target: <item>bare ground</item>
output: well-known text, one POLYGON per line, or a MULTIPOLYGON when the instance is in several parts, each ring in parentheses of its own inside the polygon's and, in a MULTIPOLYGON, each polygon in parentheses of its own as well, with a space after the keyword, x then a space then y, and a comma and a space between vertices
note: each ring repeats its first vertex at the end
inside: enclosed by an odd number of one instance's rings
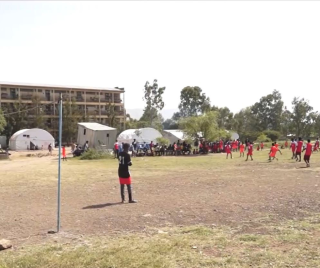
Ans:
MULTIPOLYGON (((319 212, 320 196, 320 154, 312 155, 312 168, 303 168, 304 164, 290 160, 289 150, 279 157, 279 161, 270 163, 266 162, 267 152, 255 152, 255 160, 247 162, 235 155, 234 159, 225 160, 225 155, 213 155, 197 157, 162 157, 136 158, 132 168, 134 196, 139 202, 135 204, 121 204, 117 176, 117 160, 89 161, 70 160, 63 163, 62 182, 62 199, 61 222, 63 233, 71 238, 81 236, 97 236, 117 233, 140 232, 149 228, 161 228, 167 226, 188 226, 196 224, 213 225, 229 225, 241 232, 250 233, 264 233, 264 224, 289 219, 299 219, 319 212)), ((12 161, 0 161, 0 194, 1 198, 0 237, 13 240, 16 245, 45 242, 50 239, 46 232, 56 229, 57 193, 57 157, 27 157, 14 154, 12 161)))

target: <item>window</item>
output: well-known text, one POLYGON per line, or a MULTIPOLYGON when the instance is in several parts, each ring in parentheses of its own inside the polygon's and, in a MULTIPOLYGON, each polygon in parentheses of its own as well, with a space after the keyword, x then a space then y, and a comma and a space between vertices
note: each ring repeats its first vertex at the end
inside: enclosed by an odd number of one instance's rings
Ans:
POLYGON ((83 135, 86 135, 86 129, 84 129, 84 131, 83 135))

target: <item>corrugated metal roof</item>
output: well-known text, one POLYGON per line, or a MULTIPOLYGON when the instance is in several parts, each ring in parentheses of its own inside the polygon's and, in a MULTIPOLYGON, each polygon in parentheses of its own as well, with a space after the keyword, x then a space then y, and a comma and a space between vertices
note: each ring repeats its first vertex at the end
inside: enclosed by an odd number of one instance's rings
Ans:
POLYGON ((111 91, 126 92, 123 90, 118 88, 114 88, 94 87, 89 87, 71 86, 55 85, 41 84, 23 83, 3 82, 0 81, 0 85, 2 86, 17 87, 24 87, 43 88, 62 89, 66 89, 89 90, 94 90, 107 91, 111 91))
POLYGON ((114 130, 116 129, 108 126, 107 126, 97 123, 88 122, 84 122, 82 123, 78 123, 78 125, 80 125, 88 129, 95 130, 93 131, 98 130, 114 130))

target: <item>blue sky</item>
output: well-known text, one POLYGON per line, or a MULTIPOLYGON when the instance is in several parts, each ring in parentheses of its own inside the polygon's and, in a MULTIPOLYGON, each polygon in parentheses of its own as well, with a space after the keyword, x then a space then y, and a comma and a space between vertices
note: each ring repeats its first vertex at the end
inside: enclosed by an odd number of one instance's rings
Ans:
POLYGON ((199 86, 210 96, 212 104, 219 106, 228 106, 234 113, 259 100, 260 97, 277 89, 282 93, 285 103, 289 107, 294 96, 307 97, 316 110, 320 110, 319 104, 320 92, 320 37, 319 33, 320 17, 320 2, 287 1, 279 2, 272 1, 226 2, 189 2, 110 2, 2 2, 0 8, 0 81, 107 87, 126 87, 126 108, 131 109, 139 109, 143 108, 142 95, 143 85, 148 80, 158 79, 160 86, 166 86, 165 101, 165 109, 171 113, 178 106, 180 90, 186 86, 199 86))

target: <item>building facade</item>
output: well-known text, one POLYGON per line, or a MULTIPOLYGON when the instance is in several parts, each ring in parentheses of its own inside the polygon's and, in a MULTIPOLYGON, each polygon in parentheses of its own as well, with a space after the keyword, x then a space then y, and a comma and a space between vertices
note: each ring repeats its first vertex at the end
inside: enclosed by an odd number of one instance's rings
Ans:
MULTIPOLYGON (((112 107, 112 116, 117 124, 123 128, 125 123, 126 115, 124 104, 124 89, 120 88, 106 88, 84 87, 50 86, 52 85, 22 84, 6 83, 0 81, 0 109, 5 110, 11 106, 13 107, 17 102, 23 104, 26 109, 31 109, 28 113, 28 122, 32 123, 35 112, 33 109, 35 104, 35 98, 37 103, 41 107, 40 112, 44 119, 49 132, 57 138, 58 104, 60 93, 63 97, 63 101, 69 101, 74 103, 77 107, 81 115, 89 121, 109 125, 110 107, 112 107)), ((35 111, 39 113, 39 108, 35 111)))

